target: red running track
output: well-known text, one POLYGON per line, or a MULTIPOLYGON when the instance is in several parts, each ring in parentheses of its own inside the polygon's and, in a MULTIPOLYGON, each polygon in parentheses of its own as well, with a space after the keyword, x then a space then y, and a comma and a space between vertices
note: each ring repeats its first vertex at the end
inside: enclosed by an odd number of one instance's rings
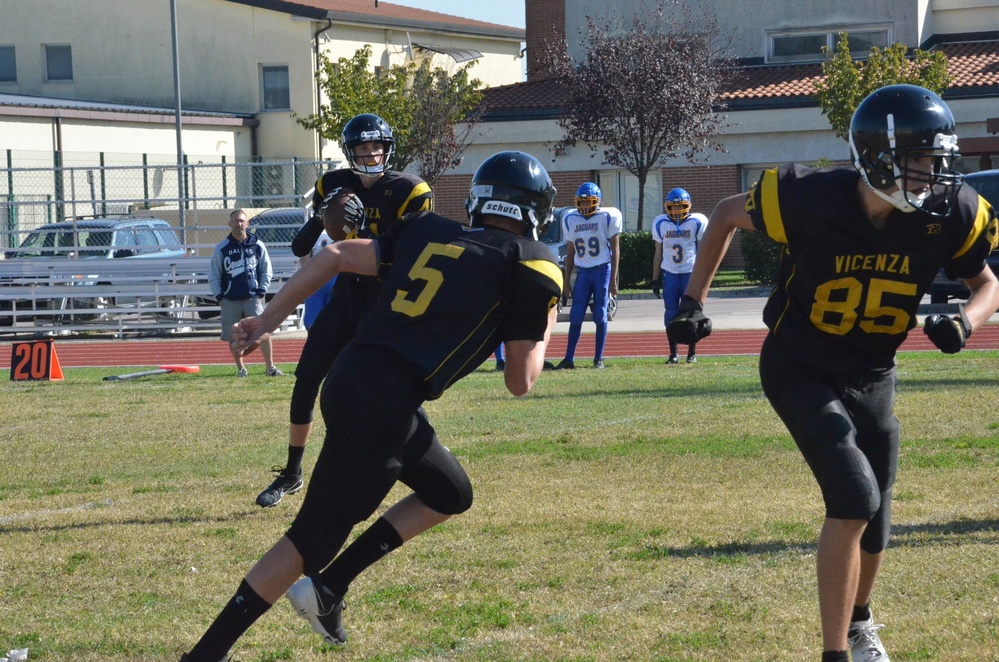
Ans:
MULTIPOLYGON (((172 340, 150 339, 102 340, 76 340, 55 338, 56 353, 62 367, 99 367, 103 366, 138 367, 178 364, 197 365, 227 365, 233 363, 227 347, 219 340, 194 339, 172 340)), ((668 353, 664 332, 615 333, 608 334, 604 357, 665 357, 668 353)), ((766 330, 719 330, 698 344, 698 356, 727 355, 757 355, 766 330)), ((305 339, 278 339, 274 340, 274 361, 281 364, 297 364, 305 339)), ((999 349, 999 324, 988 324, 981 328, 969 339, 968 349, 999 349)), ((918 328, 911 332, 900 349, 906 351, 935 349, 918 328)), ((557 334, 552 338, 547 351, 548 358, 557 361, 564 356, 567 339, 566 334, 557 334)), ((594 335, 583 334, 575 355, 584 365, 594 352, 594 335)), ((10 341, 0 343, 0 369, 9 369, 11 358, 10 341)), ((249 357, 249 364, 262 363, 259 353, 249 357)))

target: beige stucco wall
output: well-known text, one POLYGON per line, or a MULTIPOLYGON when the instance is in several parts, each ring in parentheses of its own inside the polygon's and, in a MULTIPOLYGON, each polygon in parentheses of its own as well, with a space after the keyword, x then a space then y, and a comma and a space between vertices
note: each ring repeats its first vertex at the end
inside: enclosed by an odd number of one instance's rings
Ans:
MULTIPOLYGON (((62 147, 67 166, 72 161, 94 164, 103 151, 107 165, 119 165, 141 162, 142 155, 146 154, 149 162, 175 162, 177 149, 175 126, 170 123, 149 124, 63 119, 61 123, 62 147)), ((38 159, 50 163, 57 144, 57 127, 53 118, 31 118, 0 116, 0 146, 17 152, 14 167, 31 167, 30 162, 38 159)), ((183 146, 190 162, 220 162, 223 156, 230 163, 235 161, 238 154, 249 154, 250 130, 243 127, 210 127, 193 125, 183 127, 183 146)))
MULTIPOLYGON (((296 158, 311 160, 318 156, 319 146, 316 136, 293 121, 292 112, 305 117, 317 109, 314 73, 314 35, 325 23, 223 0, 177 0, 181 100, 183 109, 258 114, 256 153, 265 160, 296 158), (261 66, 286 64, 289 74, 290 110, 262 111, 261 66)), ((170 7, 168 0, 102 0, 95 2, 65 0, 0 0, 0 43, 15 46, 18 81, 14 84, 0 84, 0 93, 137 105, 172 110, 175 105, 170 7), (73 82, 45 83, 43 44, 66 44, 72 47, 73 82)), ((324 36, 323 47, 335 58, 348 57, 367 42, 373 46, 373 65, 402 64, 408 56, 410 41, 438 46, 476 49, 484 54, 471 73, 489 85, 502 85, 523 80, 518 41, 441 32, 414 31, 337 23, 324 36)), ((126 136, 129 127, 109 138, 82 131, 63 134, 96 141, 83 151, 103 151, 107 142, 135 144, 145 152, 161 141, 155 134, 137 142, 126 136)), ((247 150, 237 155, 249 157, 251 142, 232 138, 205 139, 213 144, 222 140, 247 150)), ((339 151, 331 144, 323 153, 324 158, 339 158, 339 151)), ((453 59, 438 55, 433 61, 441 66, 453 66, 453 59)), ((175 154, 175 139, 169 139, 163 154, 175 154)), ((185 151, 192 154, 204 148, 189 146, 185 127, 185 151)), ((157 134, 160 130, 143 126, 138 128, 157 134)))

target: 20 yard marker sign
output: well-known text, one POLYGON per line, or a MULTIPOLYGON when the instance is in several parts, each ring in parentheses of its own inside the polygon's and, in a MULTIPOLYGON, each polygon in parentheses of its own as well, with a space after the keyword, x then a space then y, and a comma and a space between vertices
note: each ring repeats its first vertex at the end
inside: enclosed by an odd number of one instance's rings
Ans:
POLYGON ((12 343, 12 349, 10 375, 10 381, 33 380, 40 380, 63 381, 64 377, 55 349, 53 339, 38 340, 12 343))

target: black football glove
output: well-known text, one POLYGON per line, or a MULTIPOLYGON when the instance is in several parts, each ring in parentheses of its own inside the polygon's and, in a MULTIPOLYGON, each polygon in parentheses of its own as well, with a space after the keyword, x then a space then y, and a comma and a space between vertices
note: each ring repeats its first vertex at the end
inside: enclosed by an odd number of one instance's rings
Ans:
POLYGON ((702 313, 703 308, 701 302, 685 294, 680 301, 677 314, 669 323, 668 332, 675 341, 684 344, 691 345, 710 335, 712 328, 711 320, 702 313))
POLYGON ((652 287, 652 291, 653 295, 657 298, 661 298, 661 283, 657 280, 653 280, 652 287))
POLYGON ((944 353, 951 354, 959 352, 965 345, 972 332, 972 327, 966 316, 963 304, 959 306, 959 315, 954 317, 938 314, 933 314, 926 317, 924 325, 924 332, 933 344, 944 353))

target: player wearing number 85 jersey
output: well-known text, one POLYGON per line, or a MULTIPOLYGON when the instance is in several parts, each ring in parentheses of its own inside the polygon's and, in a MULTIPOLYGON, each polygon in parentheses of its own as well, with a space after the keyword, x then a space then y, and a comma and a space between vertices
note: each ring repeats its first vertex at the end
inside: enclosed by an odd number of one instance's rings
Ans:
POLYGON ((993 209, 950 168, 958 153, 954 119, 947 105, 934 92, 912 85, 893 85, 874 91, 860 103, 851 120, 850 143, 855 167, 814 170, 790 163, 764 172, 752 191, 722 200, 713 211, 686 294, 670 327, 681 342, 710 333, 710 323, 701 310, 710 282, 736 229, 762 231, 783 246, 779 281, 765 308, 764 319, 769 331, 761 352, 759 369, 764 393, 794 439, 821 488, 826 516, 818 542, 817 575, 825 662, 889 660, 868 606, 889 537, 891 494, 898 464, 899 424, 893 412, 896 350, 916 323, 917 306, 940 268, 965 280, 973 294, 955 317, 929 315, 924 326, 925 333, 945 354, 960 351, 967 337, 999 307, 999 282, 986 264, 986 256, 996 246, 999 226, 993 209))

